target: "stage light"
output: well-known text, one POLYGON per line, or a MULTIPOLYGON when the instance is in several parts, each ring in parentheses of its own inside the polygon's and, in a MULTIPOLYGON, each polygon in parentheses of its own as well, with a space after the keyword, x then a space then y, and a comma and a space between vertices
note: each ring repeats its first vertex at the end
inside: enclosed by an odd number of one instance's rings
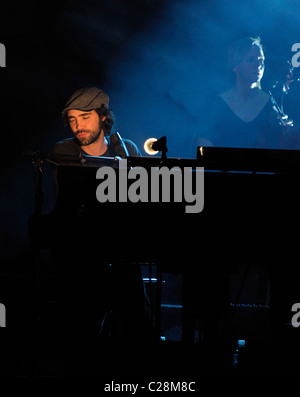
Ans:
POLYGON ((167 141, 166 135, 160 138, 161 139, 151 138, 147 139, 144 144, 144 149, 148 154, 153 155, 157 154, 160 150, 161 153, 161 157, 163 158, 166 158, 166 152, 168 151, 166 143, 167 141))
POLYGON ((150 138, 146 140, 144 144, 144 149, 146 153, 150 155, 154 155, 158 153, 158 150, 154 150, 153 147, 152 148, 154 142, 157 142, 157 139, 155 138, 150 138))

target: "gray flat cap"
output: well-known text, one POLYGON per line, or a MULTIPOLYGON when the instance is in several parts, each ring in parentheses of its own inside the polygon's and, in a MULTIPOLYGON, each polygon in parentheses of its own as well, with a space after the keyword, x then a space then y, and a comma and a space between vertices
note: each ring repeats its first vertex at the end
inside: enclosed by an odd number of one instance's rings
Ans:
POLYGON ((100 89, 96 87, 87 87, 85 88, 81 88, 74 92, 65 105, 64 110, 63 108, 62 115, 64 116, 68 110, 73 110, 73 109, 85 111, 93 110, 101 107, 102 104, 108 107, 109 103, 109 96, 100 89))

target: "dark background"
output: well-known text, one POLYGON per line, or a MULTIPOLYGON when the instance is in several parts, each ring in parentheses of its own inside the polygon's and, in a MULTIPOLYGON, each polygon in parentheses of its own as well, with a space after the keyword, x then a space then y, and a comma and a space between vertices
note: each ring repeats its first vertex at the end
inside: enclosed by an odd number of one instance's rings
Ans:
MULTIPOLYGON (((98 86, 110 95, 110 107, 117 117, 117 129, 124 138, 132 139, 143 153, 143 142, 150 137, 168 136, 168 156, 187 158, 196 157, 196 147, 193 147, 192 137, 203 132, 209 115, 208 100, 213 92, 220 92, 228 87, 227 48, 231 42, 243 36, 260 36, 265 50, 266 68, 262 84, 263 90, 270 90, 278 80, 275 97, 280 99, 280 89, 287 73, 287 61, 291 61, 293 43, 300 42, 299 27, 300 3, 296 0, 254 0, 250 1, 230 0, 66 0, 57 2, 30 1, 1 5, 0 24, 0 42, 6 46, 6 67, 0 69, 1 90, 0 113, 1 146, 0 151, 1 175, 0 218, 0 257, 2 274, 25 275, 32 271, 32 263, 28 263, 27 221, 34 208, 34 168, 26 151, 48 151, 57 140, 72 136, 61 120, 61 111, 68 97, 77 89, 86 86, 98 86)), ((295 68, 295 80, 285 100, 285 109, 298 128, 300 121, 299 105, 300 93, 298 78, 299 72, 295 68)), ((27 298, 28 288, 21 279, 11 279, 8 283, 4 282, 15 299, 16 313, 20 312, 20 301, 27 298)), ((54 206, 54 192, 49 164, 46 163, 44 175, 45 198, 43 212, 48 213, 54 206)), ((258 272, 254 271, 251 280, 256 284, 258 272)), ((236 284, 238 290, 241 280, 237 276, 236 284)))
MULTIPOLYGON (((268 91, 277 80, 280 88, 287 72, 287 61, 292 59, 291 45, 299 40, 298 20, 300 9, 299 2, 278 0, 242 2, 235 0, 218 1, 194 0, 97 0, 80 1, 76 0, 46 3, 32 2, 5 5, 1 12, 0 40, 6 46, 7 66, 0 69, 1 87, 1 218, 0 245, 4 252, 15 252, 23 242, 26 219, 33 206, 33 169, 29 157, 21 155, 24 150, 48 150, 56 141, 71 135, 61 121, 60 113, 66 100, 75 89, 85 86, 99 86, 110 95, 110 106, 117 118, 117 128, 121 135, 136 142, 142 151, 143 143, 148 137, 167 135, 169 156, 182 157, 195 157, 195 148, 192 144, 192 136, 204 130, 208 112, 206 104, 211 92, 221 92, 227 85, 227 46, 234 40, 245 35, 260 36, 265 49, 266 69, 262 84, 264 89, 268 91)), ((285 101, 285 110, 298 126, 299 117, 298 106, 299 93, 299 83, 295 80, 285 101)), ((46 200, 44 210, 51 208, 53 191, 46 172, 45 179, 46 200)), ((296 78, 299 72, 294 69, 296 78)))

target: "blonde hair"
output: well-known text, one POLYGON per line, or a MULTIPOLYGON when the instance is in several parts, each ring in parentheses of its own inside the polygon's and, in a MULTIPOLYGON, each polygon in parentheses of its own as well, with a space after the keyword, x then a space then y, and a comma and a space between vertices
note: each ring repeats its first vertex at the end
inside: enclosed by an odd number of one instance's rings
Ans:
MULTIPOLYGON (((254 37, 245 37, 236 41, 229 47, 228 52, 228 67, 230 71, 234 71, 233 70, 243 59, 246 53, 250 50, 253 45, 257 45, 263 53, 263 47, 260 40, 261 40, 260 37, 252 38, 254 37)), ((258 82, 257 85, 258 88, 261 88, 260 82, 258 82)))

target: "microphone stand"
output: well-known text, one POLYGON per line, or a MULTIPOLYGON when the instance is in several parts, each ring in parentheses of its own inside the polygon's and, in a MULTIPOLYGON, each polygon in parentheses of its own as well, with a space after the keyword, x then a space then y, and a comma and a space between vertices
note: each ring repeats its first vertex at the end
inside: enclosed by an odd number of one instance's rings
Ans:
MULTIPOLYGON (((38 232, 34 229, 33 235, 29 236, 30 244, 32 251, 34 260, 33 273, 33 286, 34 290, 33 295, 34 300, 33 305, 34 314, 33 319, 34 323, 33 328, 34 341, 33 346, 33 364, 33 374, 38 376, 39 372, 38 348, 35 343, 39 340, 38 330, 39 316, 39 278, 40 256, 40 247, 36 237, 41 234, 40 226, 38 232)), ((42 211, 44 197, 43 184, 43 168, 48 155, 47 153, 41 153, 38 151, 32 154, 32 162, 34 166, 34 212, 29 221, 29 230, 32 222, 35 224, 34 228, 39 224, 42 211)))
POLYGON ((44 165, 47 155, 46 153, 41 153, 38 151, 33 155, 32 162, 34 165, 34 186, 35 190, 34 201, 34 214, 37 215, 41 215, 42 213, 42 209, 44 197, 43 186, 42 179, 43 181, 43 169, 44 165))

